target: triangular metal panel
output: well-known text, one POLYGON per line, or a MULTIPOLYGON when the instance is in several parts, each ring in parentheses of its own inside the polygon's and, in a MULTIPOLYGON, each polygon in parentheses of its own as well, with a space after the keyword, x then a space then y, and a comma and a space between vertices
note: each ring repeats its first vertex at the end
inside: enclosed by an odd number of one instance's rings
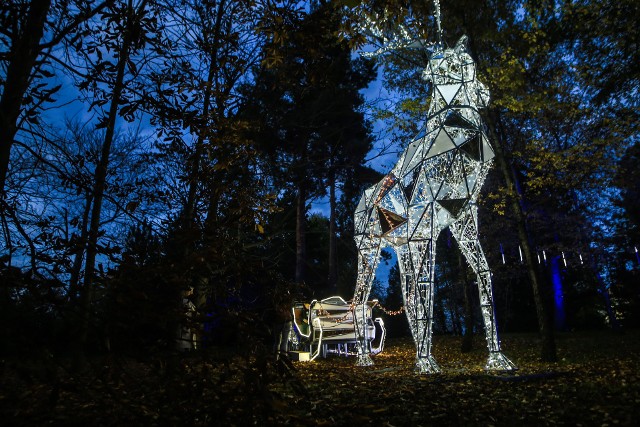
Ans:
POLYGON ((378 217, 381 229, 383 233, 387 233, 403 224, 407 222, 407 218, 400 216, 395 213, 381 207, 378 207, 378 217))
POLYGON ((409 168, 412 168, 411 165, 414 165, 423 159, 421 157, 421 152, 420 148, 423 143, 422 140, 410 143, 405 152, 402 166, 400 170, 400 175, 403 176, 409 168), (416 160, 416 152, 418 157, 416 160))
POLYGON ((463 144, 469 139, 471 131, 458 128, 447 128, 447 131, 454 142, 454 144, 458 147, 463 144))
POLYGON ((477 180, 477 176, 475 172, 468 175, 467 174, 466 180, 467 186, 469 193, 469 194, 473 194, 476 184, 477 180))
POLYGON ((410 220, 409 239, 410 243, 415 240, 431 236, 431 230, 433 217, 432 216, 433 203, 430 203, 425 205, 423 209, 415 209, 410 215, 410 220))
MULTIPOLYGON (((432 253, 434 242, 430 235, 416 236, 421 238, 408 242, 411 250, 411 258, 414 269, 413 273, 416 281, 421 281, 424 276, 428 278, 432 275, 429 270, 433 267, 429 261, 428 254, 432 253)), ((418 318, 426 316, 424 304, 424 300, 422 304, 418 304, 414 307, 420 313, 416 313, 418 318)), ((422 337, 419 342, 420 342, 422 346, 425 340, 422 337)), ((422 332, 423 334, 427 331, 425 327, 422 332)))
POLYGON ((373 197, 376 192, 376 188, 381 184, 379 183, 375 186, 370 187, 364 190, 364 197, 366 205, 369 207, 373 205, 373 197))
POLYGON ((469 198, 471 197, 471 194, 467 186, 467 184, 466 179, 461 182, 456 190, 456 194, 460 197, 469 198))
POLYGON ((431 209, 431 203, 425 203, 427 204, 422 204, 413 209, 411 209, 408 216, 409 220, 409 224, 413 227, 417 226, 421 220, 423 216, 426 209, 431 209))
POLYGON ((354 237, 355 243, 356 241, 356 246, 359 251, 366 251, 371 249, 378 245, 375 239, 372 240, 368 234, 366 235, 358 235, 354 237))
POLYGON ((454 199, 438 200, 437 203, 449 212, 453 217, 457 217, 460 212, 466 205, 469 199, 467 198, 460 198, 458 199, 454 199))
POLYGON ((452 198, 468 198, 471 196, 470 193, 467 183, 466 175, 465 173, 461 180, 460 180, 453 194, 452 198))
POLYGON ((406 244, 408 237, 408 222, 405 222, 390 231, 382 236, 384 239, 393 245, 399 245, 406 244))
POLYGON ((404 189, 400 183, 396 180, 396 185, 391 189, 387 196, 393 208, 393 211, 400 215, 404 215, 406 211, 407 205, 404 189))
POLYGON ((447 197, 453 191, 453 187, 447 182, 443 182, 440 188, 436 197, 437 200, 447 197))
POLYGON ((442 181, 434 180, 428 180, 427 183, 426 188, 429 194, 430 194, 429 201, 435 200, 440 192, 440 190, 442 186, 442 181))
POLYGON ((427 153, 424 158, 427 159, 436 156, 452 149, 456 148, 455 144, 443 128, 441 128, 437 135, 427 153))
POLYGON ((416 204, 425 203, 430 201, 430 194, 429 190, 425 188, 425 184, 424 180, 419 177, 416 183, 412 196, 411 205, 416 204))
POLYGON ((475 125, 464 118, 458 111, 452 110, 447 116, 444 122, 444 126, 454 127, 471 130, 475 130, 476 129, 475 125))
POLYGON ((427 126, 424 126, 412 140, 412 143, 415 142, 422 140, 425 136, 427 132, 427 126))
POLYGON ((402 184, 406 200, 409 205, 412 200, 412 195, 416 185, 420 172, 420 168, 416 166, 412 171, 408 171, 404 177, 402 184))
POLYGON ((481 161, 482 157, 481 146, 481 138, 479 133, 476 133, 475 135, 460 146, 460 150, 467 155, 472 159, 476 161, 481 161))
POLYGON ((448 226, 454 219, 450 212, 441 206, 437 204, 434 208, 434 221, 440 228, 448 226))
POLYGON ((459 90, 462 85, 459 83, 456 84, 440 85, 435 86, 447 104, 451 104, 451 102, 455 97, 459 90))
POLYGON ((485 162, 490 160, 494 158, 495 154, 487 138, 483 134, 482 139, 482 145, 483 159, 485 162))
POLYGON ((361 197, 355 212, 358 213, 366 210, 367 206, 366 205, 366 198, 364 194, 362 197, 361 197))

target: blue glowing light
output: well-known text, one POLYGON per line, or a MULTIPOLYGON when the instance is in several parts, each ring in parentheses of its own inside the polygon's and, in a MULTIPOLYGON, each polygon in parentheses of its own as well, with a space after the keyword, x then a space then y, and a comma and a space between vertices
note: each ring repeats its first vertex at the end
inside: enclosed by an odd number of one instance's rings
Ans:
POLYGON ((558 255, 551 258, 551 274, 553 290, 554 304, 554 322, 557 330, 561 330, 565 329, 565 324, 566 318, 565 314, 561 272, 558 255))

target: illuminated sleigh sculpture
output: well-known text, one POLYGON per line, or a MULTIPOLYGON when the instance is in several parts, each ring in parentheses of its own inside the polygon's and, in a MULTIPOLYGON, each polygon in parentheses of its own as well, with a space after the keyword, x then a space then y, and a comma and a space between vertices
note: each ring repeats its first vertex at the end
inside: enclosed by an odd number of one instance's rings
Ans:
MULTIPOLYGON (((329 354, 334 354, 346 356, 357 355, 358 350, 352 305, 339 296, 335 296, 318 301, 314 299, 310 304, 302 303, 296 303, 292 309, 293 315, 293 327, 289 335, 288 347, 295 360, 313 360, 320 356, 324 358, 329 354)), ((364 306, 367 338, 364 344, 371 355, 375 355, 382 352, 386 335, 384 324, 381 318, 372 319, 372 311, 378 301, 369 301, 364 306), (378 343, 374 347, 373 342, 379 334, 378 343)))

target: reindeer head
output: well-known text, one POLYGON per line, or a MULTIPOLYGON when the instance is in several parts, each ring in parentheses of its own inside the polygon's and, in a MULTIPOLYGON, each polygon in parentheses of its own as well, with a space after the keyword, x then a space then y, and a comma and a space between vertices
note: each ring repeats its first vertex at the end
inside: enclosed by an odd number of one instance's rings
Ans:
POLYGON ((424 81, 431 82, 434 86, 445 85, 453 85, 462 83, 472 103, 475 107, 480 108, 486 107, 489 101, 489 93, 484 84, 476 79, 476 66, 467 48, 467 36, 462 36, 454 48, 445 48, 441 45, 437 45, 430 57, 429 62, 422 74, 424 81))
MULTIPOLYGON (((437 29, 437 37, 435 42, 428 43, 401 24, 388 25, 389 21, 389 12, 385 9, 384 13, 380 14, 375 13, 371 14, 362 9, 356 8, 355 15, 358 23, 357 30, 369 35, 377 48, 371 52, 361 52, 362 56, 372 58, 402 49, 425 49, 430 52, 428 64, 422 73, 423 79, 432 83, 434 87, 439 86, 458 86, 453 92, 455 98, 446 100, 446 104, 464 106, 478 109, 488 106, 490 96, 486 86, 476 79, 476 66, 467 48, 467 37, 463 35, 453 48, 445 48, 442 42, 442 33, 439 0, 434 0, 437 29), (462 86, 462 91, 457 90, 462 86)), ((436 111, 445 106, 440 104, 445 101, 441 99, 439 103, 432 103, 432 110, 436 111)))

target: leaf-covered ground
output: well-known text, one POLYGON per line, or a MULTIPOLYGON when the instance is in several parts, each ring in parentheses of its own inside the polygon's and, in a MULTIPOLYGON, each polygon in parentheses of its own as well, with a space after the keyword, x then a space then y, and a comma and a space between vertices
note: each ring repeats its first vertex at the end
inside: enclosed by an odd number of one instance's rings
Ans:
POLYGON ((486 354, 483 343, 478 339, 475 343, 475 352, 460 354, 460 339, 448 337, 434 337, 434 353, 443 371, 442 375, 418 376, 413 373, 414 348, 410 341, 390 342, 387 351, 375 358, 376 366, 364 369, 354 369, 353 360, 340 359, 300 366, 300 373, 311 393, 309 417, 321 415, 330 423, 352 420, 380 425, 557 425, 638 425, 640 421, 640 358, 638 334, 611 336, 600 333, 595 335, 562 335, 558 337, 559 363, 545 364, 538 362, 538 343, 534 336, 504 336, 502 343, 505 351, 520 368, 515 374, 488 374, 483 370, 486 354))
POLYGON ((635 330, 619 334, 598 332, 562 334, 557 337, 559 363, 545 364, 538 362, 538 341, 535 335, 503 335, 503 350, 520 368, 515 374, 487 374, 483 369, 486 353, 482 339, 478 336, 473 352, 464 354, 459 351, 461 339, 454 337, 434 337, 434 353, 444 373, 430 376, 415 375, 413 371, 414 348, 410 339, 388 340, 384 353, 374 357, 375 365, 367 368, 355 368, 353 358, 333 357, 313 362, 294 362, 292 371, 266 357, 256 357, 256 352, 218 350, 174 360, 160 358, 153 364, 126 359, 102 359, 83 375, 72 375, 60 366, 6 361, 0 379, 0 425, 207 425, 366 425, 387 426, 496 425, 540 426, 551 425, 586 426, 632 426, 640 424, 640 334, 635 330))

